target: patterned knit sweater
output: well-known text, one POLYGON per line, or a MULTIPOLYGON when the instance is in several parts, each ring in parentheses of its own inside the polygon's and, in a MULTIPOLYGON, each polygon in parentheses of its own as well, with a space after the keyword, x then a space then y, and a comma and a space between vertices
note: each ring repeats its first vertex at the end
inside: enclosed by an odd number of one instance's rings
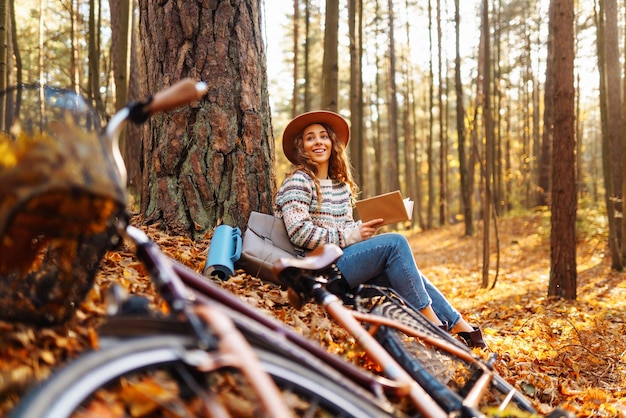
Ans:
POLYGON ((322 203, 318 201, 315 182, 310 176, 301 171, 297 171, 283 182, 277 194, 274 211, 276 216, 283 219, 288 233, 292 242, 300 248, 313 249, 324 243, 333 243, 343 248, 361 240, 359 228, 360 222, 355 222, 353 216, 350 187, 345 183, 332 180, 320 180, 322 203))

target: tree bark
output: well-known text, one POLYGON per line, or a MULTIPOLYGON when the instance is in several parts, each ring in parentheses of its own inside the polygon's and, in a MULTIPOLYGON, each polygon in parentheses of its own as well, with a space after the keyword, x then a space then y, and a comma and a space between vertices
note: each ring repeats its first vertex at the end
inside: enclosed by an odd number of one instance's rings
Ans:
POLYGON ((482 23, 481 30, 482 34, 481 38, 484 44, 482 62, 483 60, 483 111, 485 138, 485 147, 484 182, 483 225, 483 257, 482 280, 482 287, 487 288, 489 284, 490 246, 490 228, 492 205, 493 199, 492 190, 493 147, 494 139, 493 124, 491 106, 491 73, 490 60, 491 50, 490 45, 489 4, 489 0, 483 0, 482 23))
POLYGON ((17 26, 15 12, 15 0, 9 0, 10 12, 10 28, 11 50, 13 54, 14 58, 15 66, 15 85, 21 85, 23 81, 22 74, 23 66, 22 62, 21 53, 17 40, 17 26))
MULTIPOLYGON (((100 12, 100 1, 96 4, 96 0, 89 0, 89 27, 88 54, 89 58, 88 71, 88 86, 87 88, 88 94, 95 104, 96 109, 104 115, 105 109, 100 92, 100 28, 99 23, 96 19, 96 11, 100 12)), ((112 0, 109 5, 112 9, 114 1, 112 0)))
POLYGON ((444 119, 445 115, 444 90, 445 79, 444 81, 443 54, 443 41, 441 23, 442 25, 441 4, 441 0, 437 0, 436 8, 437 32, 437 55, 438 87, 437 102, 439 107, 438 111, 439 137, 440 150, 439 155, 439 225, 443 226, 447 223, 448 211, 449 212, 447 194, 448 190, 447 171, 447 155, 448 145, 444 119))
POLYGON ((426 228, 431 229, 433 225, 435 198, 435 186, 434 182, 435 166, 434 161, 433 138, 434 134, 433 130, 434 120, 434 115, 433 111, 434 105, 434 90, 433 51, 432 28, 432 7, 431 0, 428 0, 428 11, 429 55, 429 85, 428 102, 429 106, 427 111, 429 119, 427 145, 427 186, 428 192, 427 211, 426 228))
POLYGON ((388 47, 389 54, 388 81, 388 135, 389 139, 387 142, 388 160, 386 166, 388 185, 388 190, 396 190, 400 189, 398 164, 399 160, 398 139, 398 117, 397 90, 395 78, 396 74, 395 40, 394 31, 395 20, 393 9, 393 0, 388 0, 388 14, 389 18, 388 25, 389 42, 388 47))
POLYGON ((551 265, 548 295, 572 300, 576 299, 576 240, 575 227, 577 203, 576 198, 575 148, 574 63, 574 7, 573 0, 551 0, 549 15, 549 27, 554 43, 554 55, 551 62, 554 67, 554 74, 559 74, 554 80, 554 117, 552 175, 551 232, 551 265))
MULTIPOLYGON (((6 90, 7 72, 8 67, 7 64, 8 53, 7 55, 7 48, 9 37, 9 33, 7 29, 9 6, 8 0, 0 0, 0 92, 6 90)), ((4 123, 5 107, 4 101, 0 99, 0 132, 5 129, 4 123)))
POLYGON ((543 132, 541 140, 541 146, 538 157, 539 161, 538 166, 538 180, 537 205, 542 206, 546 206, 550 204, 551 173, 553 122, 553 109, 554 107, 552 93, 556 75, 553 71, 554 66, 551 62, 555 53, 553 34, 549 33, 548 36, 547 49, 544 104, 543 123, 543 132))
MULTIPOLYGON (((374 121, 372 140, 375 157, 374 166, 381 168, 373 173, 374 177, 374 194, 381 194, 383 191, 383 184, 385 184, 385 173, 383 169, 383 155, 381 117, 379 116, 374 121)), ((380 54, 375 54, 375 69, 374 94, 377 98, 381 96, 381 73, 380 68, 382 67, 380 54)), ((381 17, 380 19, 381 9, 379 0, 375 0, 375 8, 374 31, 377 35, 375 39, 376 50, 380 50, 379 37, 378 35, 381 31, 380 25, 381 17)), ((379 100, 374 100, 372 106, 376 115, 382 115, 381 114, 381 106, 379 100)))
POLYGON ((473 220, 473 208, 471 192, 469 184, 469 172, 466 152, 465 115, 465 111, 463 101, 463 87, 461 79, 460 35, 460 21, 459 0, 455 0, 455 79, 456 101, 456 122, 458 142, 460 185, 460 193, 462 200, 462 210, 464 218, 465 230, 465 236, 473 236, 475 231, 473 220))
POLYGON ((139 0, 141 38, 143 42, 143 58, 147 72, 147 90, 151 94, 187 76, 205 81, 208 85, 208 93, 194 106, 188 106, 152 118, 148 133, 143 136, 144 150, 141 209, 148 222, 159 222, 173 233, 196 237, 201 236, 220 223, 244 227, 251 211, 272 212, 272 195, 276 187, 274 170, 274 140, 270 123, 265 51, 261 31, 260 0, 253 0, 244 2, 224 0, 210 2, 194 1, 155 3, 150 0, 139 0))
MULTIPOLYGON (((612 176, 613 188, 610 192, 615 208, 617 219, 623 218, 622 213, 622 178, 623 174, 622 165, 622 120, 621 89, 617 87, 621 85, 621 74, 620 55, 618 37, 618 9, 616 0, 604 0, 605 18, 604 30, 605 34, 605 40, 604 44, 605 50, 606 76, 607 90, 607 124, 611 159, 610 160, 612 176)), ((622 242, 622 225, 618 222, 615 232, 618 245, 621 249, 623 260, 625 252, 622 242)))
POLYGON ((351 139, 349 146, 351 163, 354 168, 354 179, 361 188, 365 186, 363 180, 365 176, 364 171, 365 154, 364 149, 364 139, 362 134, 363 120, 363 107, 362 58, 361 41, 362 35, 360 22, 361 24, 362 9, 360 0, 349 0, 348 5, 350 49, 350 107, 351 139))
POLYGON ((611 255, 611 268, 620 271, 623 269, 620 247, 617 232, 619 225, 616 215, 615 203, 610 192, 614 190, 613 181, 613 168, 611 162, 611 154, 608 123, 608 89, 606 73, 606 64, 605 31, 604 29, 605 23, 604 0, 599 0, 599 10, 596 10, 596 22, 598 38, 596 43, 597 47, 598 63, 600 86, 600 108, 602 139, 601 139, 603 179, 605 191, 604 195, 607 214, 608 228, 608 244, 611 255))
POLYGON ((79 53, 78 36, 77 34, 79 30, 78 25, 78 20, 77 16, 79 12, 75 6, 75 0, 71 0, 68 5, 70 17, 70 83, 71 87, 77 94, 80 93, 80 83, 81 85, 79 66, 79 53))
POLYGON ((293 27, 292 25, 293 31, 293 76, 292 99, 292 111, 291 109, 292 118, 296 117, 298 113, 299 93, 298 85, 299 85, 298 69, 299 65, 299 41, 300 43, 299 34, 299 0, 294 0, 294 4, 293 27))
POLYGON ((312 98, 311 83, 308 81, 311 80, 310 49, 310 45, 309 41, 310 37, 310 25, 311 11, 310 0, 304 0, 305 4, 305 33, 304 37, 305 41, 304 50, 304 77, 306 81, 304 88, 304 111, 308 111, 312 110, 312 98))
POLYGON ((324 49, 322 75, 322 108, 327 110, 338 111, 338 27, 339 17, 339 4, 338 0, 326 0, 326 15, 324 37, 324 49))
POLYGON ((129 86, 130 64, 133 21, 132 4, 132 0, 117 0, 118 4, 117 13, 118 31, 117 42, 113 51, 116 53, 113 55, 115 87, 116 97, 115 106, 117 110, 126 105, 129 95, 129 86))
MULTIPOLYGON (((125 136, 131 140, 125 140, 123 152, 127 167, 128 186, 134 195, 140 198, 142 177, 142 161, 144 153, 143 146, 143 142, 132 138, 141 138, 146 126, 130 124, 126 127, 125 136)), ((132 25, 130 45, 130 72, 128 76, 128 94, 129 100, 133 100, 133 98, 142 97, 142 91, 147 91, 146 74, 145 62, 138 58, 143 56, 141 42, 139 38, 139 24, 138 19, 132 18, 132 25)), ((137 0, 131 0, 131 10, 136 10, 137 4, 137 0)))
MULTIPOLYGON (((420 181, 417 166, 416 149, 415 120, 414 116, 415 112, 414 85, 412 78, 413 70, 411 59, 412 44, 410 40, 411 26, 410 22, 407 20, 404 25, 405 29, 405 35, 407 42, 407 52, 404 56, 403 63, 403 73, 404 85, 403 92, 404 100, 403 113, 404 149, 404 160, 407 196, 411 196, 415 202, 417 200, 418 194, 416 183, 420 181)), ((405 15, 409 13, 409 1, 405 0, 405 15)), ((418 216, 413 216, 412 221, 413 225, 418 224, 418 216)), ((415 215, 418 205, 414 205, 413 211, 413 215, 415 215)))

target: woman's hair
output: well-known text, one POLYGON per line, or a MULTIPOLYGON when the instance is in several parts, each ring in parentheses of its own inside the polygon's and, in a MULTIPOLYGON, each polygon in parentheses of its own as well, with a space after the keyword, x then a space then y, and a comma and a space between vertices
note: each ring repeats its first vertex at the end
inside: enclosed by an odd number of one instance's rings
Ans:
MULTIPOLYGON (((348 184, 351 190, 354 199, 359 191, 357 184, 353 180, 351 169, 345 151, 345 147, 343 143, 337 139, 337 135, 330 126, 324 123, 318 123, 326 129, 331 139, 332 145, 332 149, 329 161, 329 170, 328 174, 330 179, 337 180, 348 184)), ((304 130, 294 138, 295 150, 295 159, 294 168, 288 173, 288 177, 299 170, 308 174, 314 181, 316 185, 318 201, 321 201, 321 188, 317 177, 318 171, 318 164, 312 161, 304 150, 303 134, 304 130)))

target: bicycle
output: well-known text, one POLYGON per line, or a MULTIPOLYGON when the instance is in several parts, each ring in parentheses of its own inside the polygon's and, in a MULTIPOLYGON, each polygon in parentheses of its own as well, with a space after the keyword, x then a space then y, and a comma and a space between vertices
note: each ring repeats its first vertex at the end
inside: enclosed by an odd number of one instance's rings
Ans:
MULTIPOLYGON (((100 328, 100 348, 71 361, 23 397, 10 417, 64 417, 98 412, 104 405, 109 412, 129 409, 182 416, 239 416, 244 402, 250 416, 362 416, 383 417, 397 415, 392 405, 344 376, 323 359, 332 357, 284 326, 255 310, 202 276, 166 256, 144 232, 129 224, 124 197, 115 193, 113 209, 94 220, 82 220, 67 231, 64 227, 73 224, 75 214, 53 206, 63 200, 53 199, 43 208, 28 202, 46 201, 46 193, 27 197, 17 209, 13 209, 0 230, 1 241, 9 247, 18 237, 27 244, 32 233, 40 244, 33 248, 24 244, 19 249, 36 253, 20 262, 38 270, 42 255, 48 276, 55 278, 61 269, 66 278, 81 260, 70 251, 54 252, 55 243, 81 239, 80 246, 90 247, 95 242, 106 241, 88 261, 93 272, 93 259, 101 257, 102 248, 119 245, 118 236, 131 243, 138 258, 146 267, 160 296, 167 302, 172 315, 164 317, 148 307, 142 298, 123 298, 117 286, 111 288, 109 320, 100 328), (127 399, 130 392, 149 392, 152 399, 127 399), (44 212, 46 219, 31 226, 24 221, 44 212), (300 339, 302 346, 310 345, 310 352, 306 352, 290 341, 300 339), (55 262, 67 258, 71 261, 62 270, 55 262), (112 396, 118 392, 127 394, 126 404, 120 401, 124 396, 112 396)), ((116 163, 118 181, 106 184, 110 186, 125 184, 126 175, 117 144, 119 134, 128 120, 142 124, 154 113, 169 110, 200 98, 206 88, 205 84, 186 79, 144 101, 131 103, 113 116, 107 125, 102 138, 113 147, 104 157, 116 163)), ((52 292, 44 298, 45 308, 32 314, 31 319, 39 320, 38 314, 46 313, 43 323, 57 323, 67 318, 68 310, 64 298, 52 292)), ((67 135, 82 134, 84 126, 56 116, 43 118, 38 126, 54 125, 53 137, 61 131, 67 135)), ((344 363, 343 370, 364 381, 368 381, 368 375, 344 363)), ((20 315, 30 311, 30 307, 15 306, 12 313, 20 315)), ((44 294, 41 284, 34 279, 29 284, 40 287, 32 294, 44 294)), ((80 291, 70 302, 74 305, 86 291, 82 285, 80 291)), ((89 285, 94 277, 86 273, 80 277, 89 285)), ((12 272, 7 281, 16 279, 17 272, 12 272)), ((71 191, 86 199, 78 189, 71 191)), ((100 201, 91 194, 89 200, 100 201)), ((41 131, 36 138, 43 140, 41 131)))
MULTIPOLYGON (((428 404, 426 415, 432 412, 465 416, 479 416, 484 412, 499 416, 506 413, 534 414, 538 413, 530 400, 496 372, 492 366, 498 357, 493 353, 488 360, 484 361, 456 338, 430 321, 392 289, 374 285, 362 285, 352 291, 343 284, 341 273, 334 263, 344 254, 339 247, 333 244, 324 244, 303 259, 282 258, 274 264, 274 272, 284 286, 288 288, 290 304, 299 309, 309 301, 317 302, 340 325, 356 338, 363 349, 383 367, 383 374, 397 375, 396 364, 400 365, 434 401, 436 405, 428 404), (390 365, 388 370, 384 370, 385 365, 390 365), (385 351, 378 350, 381 345, 385 351)), ((553 417, 566 417, 571 416, 565 411, 556 407, 548 416, 553 417)))

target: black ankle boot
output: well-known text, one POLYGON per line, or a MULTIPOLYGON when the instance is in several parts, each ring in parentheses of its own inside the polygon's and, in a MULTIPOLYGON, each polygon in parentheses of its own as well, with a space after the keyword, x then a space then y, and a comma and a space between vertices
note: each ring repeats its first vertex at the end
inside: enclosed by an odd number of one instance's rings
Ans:
POLYGON ((466 344, 471 348, 475 347, 482 348, 487 348, 483 338, 481 330, 477 327, 473 327, 475 331, 467 332, 459 332, 457 335, 461 337, 466 344))

